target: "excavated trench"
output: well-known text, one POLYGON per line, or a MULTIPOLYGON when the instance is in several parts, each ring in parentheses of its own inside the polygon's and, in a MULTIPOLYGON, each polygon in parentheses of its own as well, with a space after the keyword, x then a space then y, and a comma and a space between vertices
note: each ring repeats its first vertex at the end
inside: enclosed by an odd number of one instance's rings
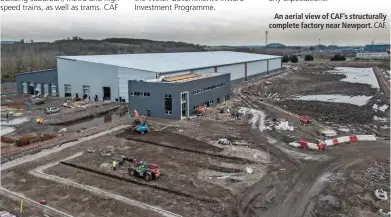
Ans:
POLYGON ((176 147, 171 145, 160 143, 149 141, 142 139, 130 137, 126 137, 125 139, 133 141, 146 143, 158 146, 169 148, 177 150, 189 152, 206 155, 222 159, 232 160, 239 164, 239 163, 244 164, 250 164, 257 163, 257 162, 247 159, 237 157, 233 156, 228 156, 221 154, 208 152, 206 151, 201 151, 193 149, 176 147))
POLYGON ((151 183, 147 183, 139 181, 130 177, 123 176, 116 174, 108 172, 105 172, 101 170, 90 167, 85 166, 69 162, 63 161, 59 162, 64 165, 83 170, 89 172, 108 177, 119 180, 124 181, 135 184, 163 191, 180 196, 194 199, 205 202, 218 204, 221 202, 217 200, 218 199, 207 197, 207 196, 191 194, 172 189, 159 186, 157 184, 151 183))

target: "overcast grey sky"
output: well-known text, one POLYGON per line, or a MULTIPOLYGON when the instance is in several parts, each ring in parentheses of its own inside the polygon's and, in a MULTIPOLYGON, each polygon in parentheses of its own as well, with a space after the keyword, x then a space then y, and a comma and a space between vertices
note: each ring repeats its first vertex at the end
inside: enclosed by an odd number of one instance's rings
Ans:
MULTIPOLYGON (((201 3, 205 4, 212 4, 216 7, 216 11, 191 12, 167 11, 163 12, 139 11, 134 11, 135 0, 119 0, 118 5, 120 10, 109 12, 105 11, 95 12, 36 12, 2 12, 1 17, 1 32, 2 40, 32 39, 36 41, 51 41, 77 35, 83 38, 100 39, 112 37, 143 38, 157 40, 183 41, 208 45, 234 45, 265 44, 265 30, 269 31, 268 43, 277 42, 289 45, 310 45, 317 44, 320 38, 322 44, 335 44, 342 45, 367 44, 374 40, 378 43, 390 41, 390 20, 391 0, 373 0, 369 1, 361 0, 329 0, 325 2, 306 2, 294 3, 282 2, 278 3, 267 0, 245 0, 241 2, 229 2, 201 3), (352 29, 329 29, 325 30, 313 29, 291 29, 285 30, 268 28, 270 23, 303 22, 312 22, 308 20, 274 20, 275 13, 283 14, 306 13, 340 13, 338 12, 363 14, 368 13, 374 14, 383 13, 387 15, 387 29, 364 29, 359 31, 352 29)), ((345 20, 329 20, 323 21, 313 20, 317 23, 340 23, 345 20)), ((361 19, 361 23, 375 22, 361 19)), ((149 5, 148 1, 138 5, 149 5)), ((47 3, 40 3, 45 8, 47 3)), ((197 3, 186 3, 189 5, 197 3)))

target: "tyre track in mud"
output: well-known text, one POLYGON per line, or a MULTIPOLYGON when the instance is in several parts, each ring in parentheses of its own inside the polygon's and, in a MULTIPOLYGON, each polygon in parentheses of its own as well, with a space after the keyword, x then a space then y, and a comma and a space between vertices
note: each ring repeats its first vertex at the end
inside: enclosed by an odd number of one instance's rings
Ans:
MULTIPOLYGON (((289 168, 290 172, 286 175, 290 177, 288 185, 289 192, 276 192, 286 194, 288 197, 280 204, 284 204, 284 207, 289 204, 295 210, 296 203, 298 205, 297 194, 307 189, 314 184, 319 176, 324 173, 319 168, 319 166, 324 164, 317 164, 310 167, 304 164, 302 160, 293 157, 283 152, 273 145, 268 145, 271 154, 277 158, 286 162, 285 166, 289 168), (316 171, 319 173, 307 172, 307 171, 316 171)), ((275 208, 265 210, 268 212, 262 212, 254 203, 260 199, 264 201, 264 198, 270 189, 264 189, 263 192, 259 190, 269 183, 278 182, 278 178, 270 180, 266 180, 270 177, 266 177, 248 189, 240 200, 240 209, 235 213, 231 214, 231 216, 247 217, 250 216, 258 216, 261 212, 263 216, 273 217, 278 216, 284 217, 283 213, 287 213, 286 217, 293 217, 292 214, 291 209, 284 209, 276 204, 275 208)), ((259 107, 253 102, 245 98, 241 92, 241 88, 239 88, 237 92, 240 99, 251 108, 258 109, 259 107)), ((256 136, 257 132, 252 131, 253 136, 256 136)), ((292 113, 288 112, 288 114, 296 116, 292 113)), ((308 133, 304 131, 304 133, 308 133)))
MULTIPOLYGON (((247 189, 242 195, 239 200, 239 205, 238 209, 232 212, 227 215, 229 217, 246 217, 253 216, 250 212, 252 211, 254 215, 257 215, 257 209, 260 209, 253 203, 261 197, 262 198, 268 193, 270 189, 265 189, 265 185, 270 185, 266 184, 274 181, 267 180, 271 177, 264 177, 257 183, 247 189)), ((292 177, 292 187, 299 181, 296 177, 304 171, 304 167, 301 161, 290 156, 284 153, 273 145, 268 145, 268 149, 271 155, 281 160, 281 159, 285 161, 286 166, 289 170, 290 177, 292 177)), ((241 92, 242 88, 240 87, 232 92, 236 93, 236 96, 240 98, 242 102, 250 108, 257 109, 259 108, 251 101, 246 99, 241 92)), ((259 137, 259 131, 251 129, 252 136, 259 137)))
POLYGON ((64 165, 68 166, 85 171, 96 174, 123 181, 142 186, 147 187, 158 190, 184 197, 210 203, 221 203, 217 199, 198 195, 190 194, 176 190, 159 186, 157 184, 147 183, 135 180, 130 177, 127 177, 108 172, 102 171, 94 168, 81 165, 69 162, 63 161, 59 162, 64 165))
POLYGON ((260 162, 258 162, 243 158, 233 156, 229 156, 222 154, 208 152, 202 151, 186 148, 182 148, 165 144, 150 141, 146 141, 146 140, 129 137, 125 137, 125 139, 132 141, 140 142, 158 146, 163 147, 169 148, 177 150, 183 151, 205 155, 217 158, 224 159, 228 160, 235 161, 238 163, 247 164, 256 164, 260 162))
MULTIPOLYGON (((311 204, 313 200, 318 194, 322 192, 325 187, 323 183, 332 172, 339 170, 345 170, 360 161, 356 159, 356 155, 347 151, 330 152, 328 155, 329 159, 320 162, 310 163, 307 161, 296 158, 280 150, 285 147, 278 147, 278 144, 269 144, 267 145, 271 155, 281 160, 284 160, 284 166, 290 170, 286 176, 290 177, 288 183, 283 186, 287 189, 282 192, 277 191, 276 198, 281 192, 285 198, 277 203, 269 204, 267 209, 260 210, 256 203, 260 196, 266 195, 267 190, 261 189, 273 183, 279 183, 282 179, 278 177, 272 178, 268 176, 263 178, 257 183, 246 190, 239 199, 240 202, 236 210, 228 214, 229 217, 250 217, 254 216, 271 217, 301 217, 310 214, 312 208, 311 204)), ((248 105, 252 108, 258 109, 255 103, 244 98, 240 87, 234 91, 244 104, 248 105)), ((370 148, 388 148, 381 144, 373 144, 370 148)), ((357 150, 364 149, 369 149, 364 145, 362 146, 357 146, 357 150)), ((255 138, 259 132, 250 131, 255 138)), ((316 123, 314 124, 320 127, 326 127, 321 124, 316 123)), ((297 116, 290 112, 284 111, 284 113, 297 116)), ((259 104, 266 105, 263 102, 259 104)))
MULTIPOLYGON (((80 184, 76 182, 66 179, 57 176, 44 173, 43 170, 44 170, 59 164, 62 161, 55 161, 57 162, 50 163, 39 167, 28 172, 36 177, 41 178, 68 185, 85 190, 86 190, 99 195, 104 195, 115 199, 123 202, 132 206, 135 206, 144 209, 159 213, 163 216, 168 217, 182 217, 182 216, 157 207, 134 200, 115 194, 90 186, 84 184, 80 184)), ((69 160, 81 156, 84 152, 80 152, 68 157, 62 160, 69 160)))

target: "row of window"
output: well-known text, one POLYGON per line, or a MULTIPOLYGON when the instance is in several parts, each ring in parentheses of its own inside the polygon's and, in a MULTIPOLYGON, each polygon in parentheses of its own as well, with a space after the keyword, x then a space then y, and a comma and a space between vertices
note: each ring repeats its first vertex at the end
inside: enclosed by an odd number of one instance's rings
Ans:
POLYGON ((213 89, 221 87, 226 85, 225 81, 224 83, 219 83, 221 84, 214 85, 207 87, 201 88, 203 89, 193 90, 193 95, 208 91, 213 89))
POLYGON ((130 92, 130 95, 133 96, 150 96, 152 95, 148 92, 130 92))
POLYGON ((206 102, 200 104, 200 105, 193 106, 193 110, 195 110, 201 107, 201 106, 205 106, 209 107, 209 106, 213 105, 214 101, 215 100, 211 100, 206 102))

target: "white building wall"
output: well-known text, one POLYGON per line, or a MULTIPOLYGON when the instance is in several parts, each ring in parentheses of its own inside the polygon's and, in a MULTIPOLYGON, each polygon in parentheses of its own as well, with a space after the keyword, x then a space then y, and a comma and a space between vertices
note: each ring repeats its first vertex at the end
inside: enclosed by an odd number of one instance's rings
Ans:
POLYGON ((103 87, 110 87, 111 91, 111 100, 115 102, 115 98, 118 98, 118 76, 117 67, 108 65, 78 61, 68 60, 59 58, 57 59, 58 75, 58 88, 60 97, 64 97, 65 91, 64 84, 71 84, 71 89, 72 97, 75 97, 76 93, 78 93, 79 97, 82 98, 83 92, 83 85, 90 85, 90 97, 92 101, 97 94, 99 100, 103 100, 103 87))
POLYGON ((170 77, 172 76, 176 76, 188 74, 192 73, 192 71, 181 71, 179 72, 175 72, 162 74, 162 76, 170 77))
POLYGON ((199 69, 193 70, 194 73, 203 74, 215 73, 214 72, 214 67, 210 68, 199 69))
POLYGON ((266 73, 268 69, 267 68, 267 60, 263 60, 261 61, 251 62, 247 63, 247 76, 251 76, 257 74, 266 73))
POLYGON ((242 64, 238 64, 225 66, 218 66, 217 71, 219 73, 231 73, 231 81, 234 80, 240 79, 245 77, 245 65, 243 62, 242 64))
POLYGON ((131 80, 144 80, 155 79, 158 73, 154 72, 145 71, 134 69, 132 69, 119 67, 117 70, 118 72, 118 90, 119 94, 118 98, 120 97, 126 101, 124 102, 129 102, 129 96, 128 91, 129 93, 128 85, 128 81, 131 80))
POLYGON ((269 61, 269 71, 277 69, 280 69, 281 67, 281 60, 283 59, 279 58, 276 58, 278 59, 271 59, 267 60, 269 61))
POLYGON ((377 53, 357 53, 356 56, 357 58, 364 59, 388 59, 389 57, 387 52, 381 52, 377 53))

